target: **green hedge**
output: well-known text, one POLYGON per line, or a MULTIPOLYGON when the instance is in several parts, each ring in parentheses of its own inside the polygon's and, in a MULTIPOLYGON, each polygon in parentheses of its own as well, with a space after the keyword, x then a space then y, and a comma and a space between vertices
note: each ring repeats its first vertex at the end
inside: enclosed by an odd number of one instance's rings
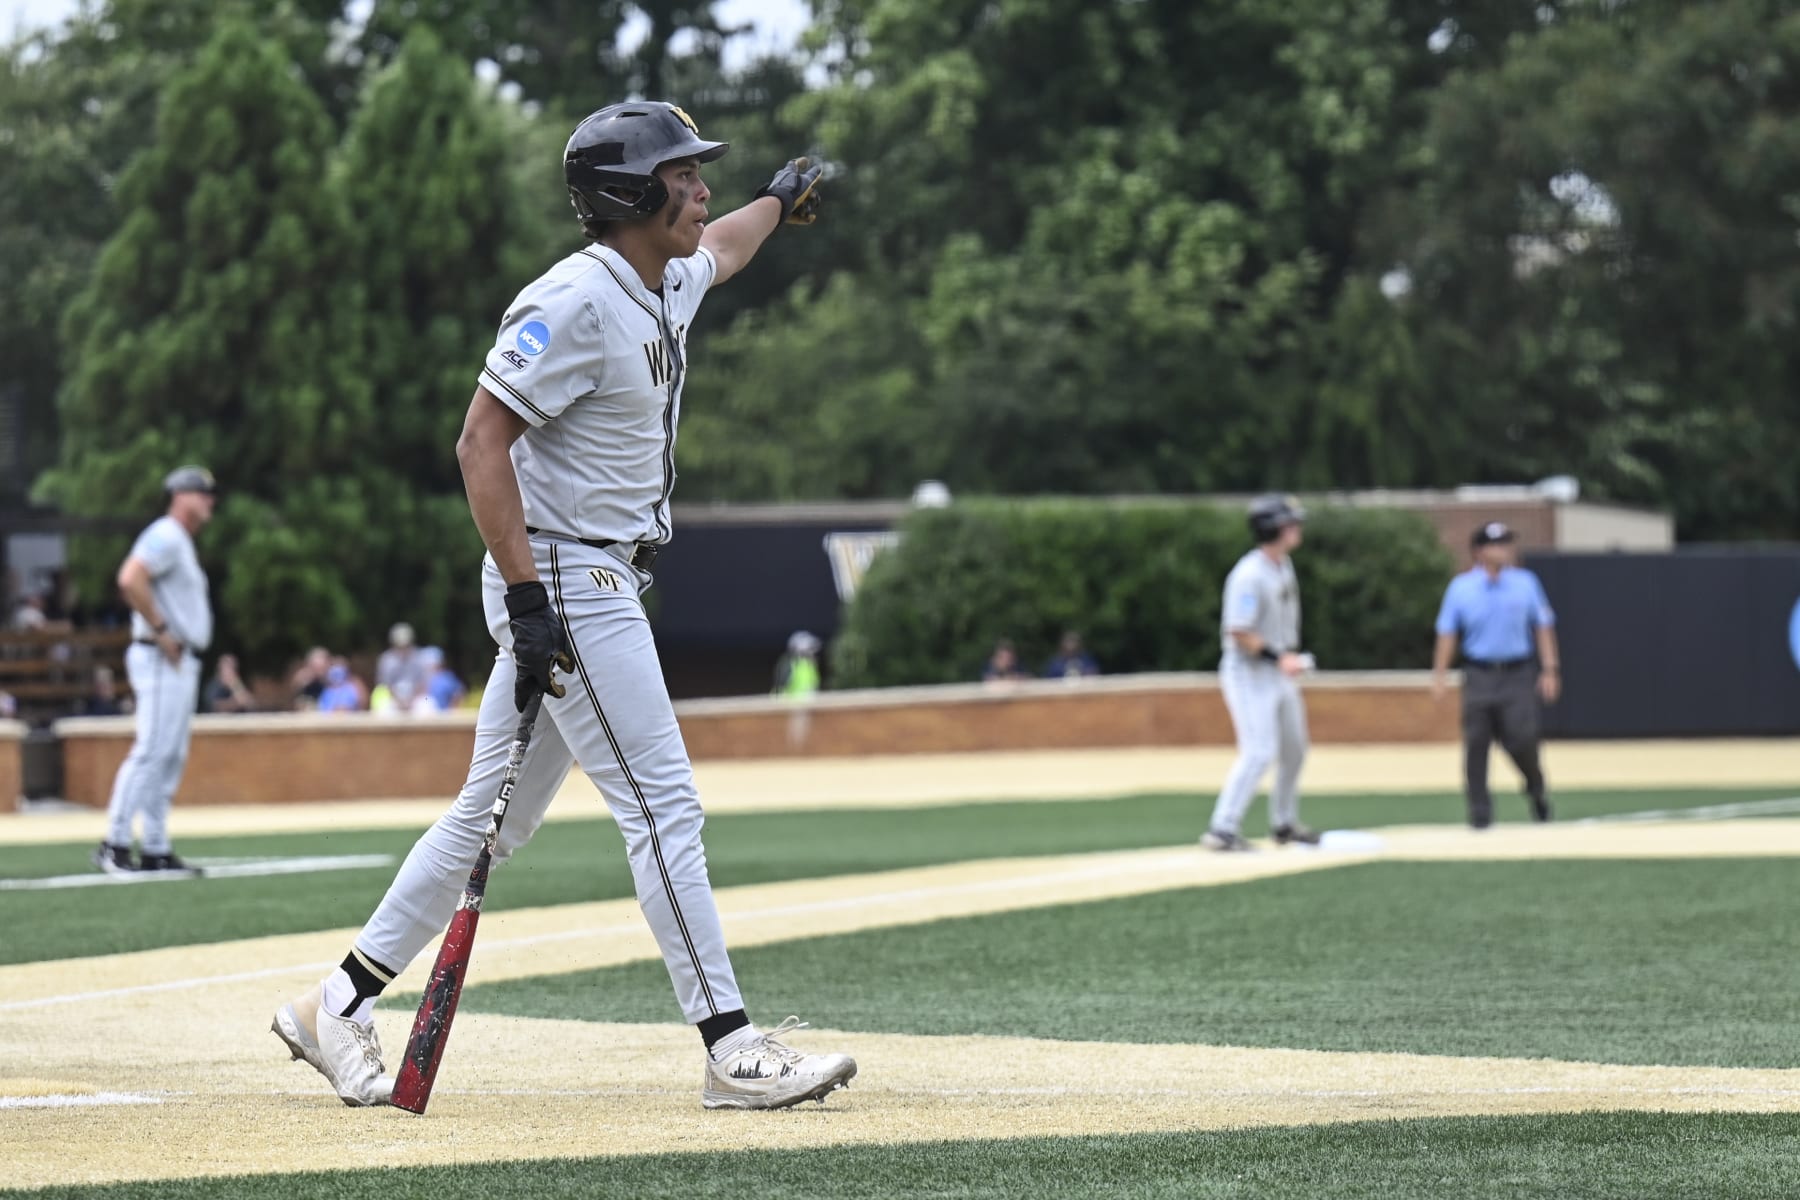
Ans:
MULTIPOLYGON (((1026 669, 1040 669, 1064 628, 1078 628, 1106 673, 1215 669, 1219 658, 1220 592, 1229 569, 1251 545, 1242 511, 1188 501, 963 500, 947 508, 915 511, 901 525, 901 544, 876 558, 847 612, 844 627, 832 650, 833 684, 841 688, 975 680, 997 637, 1011 637, 1026 669)), ((1324 669, 1422 668, 1428 666, 1435 609, 1455 564, 1419 515, 1388 510, 1315 508, 1295 562, 1302 589, 1304 641, 1324 669)))

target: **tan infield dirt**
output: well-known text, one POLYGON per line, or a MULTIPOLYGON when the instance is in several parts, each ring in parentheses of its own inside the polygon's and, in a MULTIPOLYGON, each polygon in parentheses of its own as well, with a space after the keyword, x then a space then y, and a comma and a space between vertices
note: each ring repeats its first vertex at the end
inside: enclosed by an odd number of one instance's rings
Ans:
MULTIPOLYGON (((811 1032, 794 1039, 804 1047, 841 1047, 857 1055, 863 1070, 855 1089, 791 1114, 706 1114, 697 1104, 701 1062, 692 1031, 680 1026, 624 1026, 461 1013, 429 1117, 346 1109, 267 1032, 271 1009, 337 959, 352 930, 0 968, 0 1152, 13 1186, 335 1168, 351 1161, 396 1165, 710 1149, 1219 1128, 1381 1118, 1617 1109, 1800 1112, 1800 1071, 1648 1067, 1411 1055, 811 1032)), ((1366 861, 1800 854, 1800 821, 1500 827, 1481 834, 1437 827, 1380 830, 1381 847, 1352 855, 1287 850, 1225 857, 1185 848, 975 863, 720 891, 729 937, 738 945, 1017 908, 1251 879, 1366 861)), ((654 947, 628 904, 610 902, 495 913, 485 920, 470 977, 490 981, 654 957, 654 947)), ((389 1006, 381 1016, 393 1060, 409 1018, 389 1006)), ((431 961, 428 950, 399 985, 415 987, 431 961)))
MULTIPOLYGON (((1215 792, 1222 784, 1236 753, 1226 746, 709 762, 695 764, 698 788, 708 811, 714 814, 861 808, 904 808, 972 801, 1093 799, 1154 792, 1215 792)), ((1559 788, 1791 787, 1800 795, 1800 739, 1718 740, 1699 741, 1553 742, 1544 753, 1552 784, 1559 788)), ((171 824, 178 838, 386 828, 423 830, 445 809, 449 797, 266 806, 177 806, 171 824)), ((1454 744, 1415 744, 1313 746, 1302 783, 1305 795, 1459 793, 1461 752, 1454 744)), ((0 845, 99 840, 105 829, 100 811, 59 811, 16 819, 0 814, 0 845)), ((605 818, 606 810, 586 776, 573 772, 548 811, 550 821, 605 818)), ((1492 758, 1496 791, 1511 790, 1516 775, 1498 751, 1492 758)))

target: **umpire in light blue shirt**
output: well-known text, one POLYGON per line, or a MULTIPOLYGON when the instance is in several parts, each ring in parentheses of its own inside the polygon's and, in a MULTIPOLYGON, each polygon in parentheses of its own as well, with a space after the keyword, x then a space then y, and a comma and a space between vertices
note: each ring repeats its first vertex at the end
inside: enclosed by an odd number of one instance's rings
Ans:
POLYGON ((1555 616, 1536 574, 1514 565, 1514 534, 1506 525, 1493 521, 1476 529, 1472 541, 1477 565, 1450 581, 1437 618, 1433 673, 1434 695, 1443 696, 1446 673, 1459 646, 1463 655, 1462 724, 1465 755, 1465 784, 1470 826, 1481 830, 1492 822, 1492 802, 1487 780, 1490 745, 1497 739, 1522 773, 1534 821, 1549 821, 1551 814, 1540 758, 1540 701, 1553 704, 1560 694, 1560 655, 1555 630, 1555 616))

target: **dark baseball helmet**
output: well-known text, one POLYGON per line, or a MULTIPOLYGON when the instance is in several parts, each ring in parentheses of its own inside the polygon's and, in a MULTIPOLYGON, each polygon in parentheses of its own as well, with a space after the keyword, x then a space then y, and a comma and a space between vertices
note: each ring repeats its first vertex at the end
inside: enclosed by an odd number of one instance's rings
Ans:
POLYGON ((619 103, 600 109, 581 122, 569 140, 565 154, 565 178, 574 207, 583 225, 647 216, 659 210, 668 200, 668 190, 654 172, 663 164, 688 157, 707 163, 725 155, 729 144, 701 139, 694 121, 681 108, 663 101, 619 103))
POLYGON ((1296 497, 1289 495, 1264 495, 1251 502, 1248 513, 1249 527, 1258 544, 1270 542, 1276 538, 1285 527, 1303 523, 1306 518, 1305 510, 1296 497))
POLYGON ((165 496, 170 497, 183 492, 200 492, 212 494, 216 491, 216 483, 213 475, 207 468, 196 465, 185 465, 174 470, 165 477, 163 484, 165 496))

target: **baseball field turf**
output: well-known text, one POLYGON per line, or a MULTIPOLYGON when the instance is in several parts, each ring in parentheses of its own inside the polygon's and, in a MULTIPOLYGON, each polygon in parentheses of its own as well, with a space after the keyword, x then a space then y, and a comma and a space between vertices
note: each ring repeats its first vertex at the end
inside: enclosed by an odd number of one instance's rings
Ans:
MULTIPOLYGON (((1462 830, 1454 796, 1334 796, 1309 802, 1315 823, 1370 833, 1341 851, 1206 855, 1192 846, 1208 801, 1197 795, 732 814, 710 820, 708 853, 751 1014, 769 1025, 793 1011, 817 1025, 793 1041, 854 1052, 863 1068, 853 1089, 789 1114, 706 1113, 698 1106, 699 1043, 673 1010, 667 979, 635 911, 616 833, 604 819, 554 823, 492 882, 490 908, 430 1115, 344 1108, 266 1032, 269 1010, 340 956, 417 831, 355 828, 182 839, 183 853, 221 863, 299 862, 294 873, 138 885, 64 886, 85 871, 86 843, 0 844, 0 1153, 11 1186, 41 1196, 267 1197, 558 1196, 1693 1197, 1789 1197, 1800 1174, 1800 1044, 1790 1031, 1800 965, 1797 787, 1562 792, 1555 826, 1462 830)), ((430 954, 396 984, 377 1014, 393 1060, 430 954)))

